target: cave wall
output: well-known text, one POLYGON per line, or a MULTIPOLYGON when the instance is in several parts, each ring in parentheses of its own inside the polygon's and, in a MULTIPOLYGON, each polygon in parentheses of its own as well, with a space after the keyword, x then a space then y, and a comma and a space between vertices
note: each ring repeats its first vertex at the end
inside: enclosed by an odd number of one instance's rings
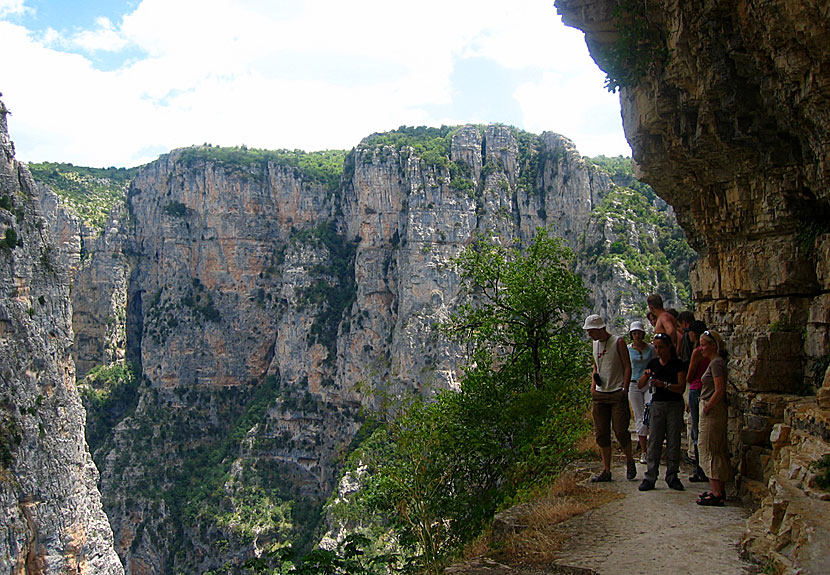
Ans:
POLYGON ((639 177, 674 207, 691 243, 701 256, 691 277, 698 316, 726 336, 730 349, 730 432, 740 494, 761 503, 750 524, 744 546, 747 553, 773 565, 780 572, 820 572, 828 550, 828 494, 816 488, 811 462, 830 452, 830 379, 826 378, 830 354, 830 165, 828 153, 830 104, 830 3, 791 0, 699 1, 557 0, 556 6, 565 23, 585 31, 586 42, 597 64, 614 78, 627 71, 620 94, 624 126, 639 177))

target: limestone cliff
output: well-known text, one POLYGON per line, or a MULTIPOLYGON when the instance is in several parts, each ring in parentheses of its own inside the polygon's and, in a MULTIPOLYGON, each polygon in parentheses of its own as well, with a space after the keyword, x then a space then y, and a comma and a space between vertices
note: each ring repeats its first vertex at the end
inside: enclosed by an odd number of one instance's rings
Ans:
MULTIPOLYGON (((176 151, 141 169, 128 191, 129 223, 110 235, 127 248, 125 259, 100 247, 80 269, 78 288, 95 275, 82 275, 98 253, 114 254, 104 262, 127 262, 126 356, 142 369, 137 404, 97 450, 106 508, 128 573, 201 572, 234 565, 290 542, 301 547, 312 542, 324 498, 333 490, 340 459, 360 426, 362 409, 389 395, 456 386, 464 350, 443 341, 434 327, 453 307, 459 280, 448 263, 476 233, 499 234, 506 240, 533 235, 538 226, 549 226, 579 253, 592 253, 580 263, 596 293, 595 308, 625 321, 660 281, 631 275, 610 247, 637 236, 632 213, 622 217, 597 210, 605 202, 622 202, 626 194, 613 186, 609 175, 584 161, 569 140, 551 133, 535 136, 502 126, 468 127, 402 134, 408 138, 429 137, 428 149, 398 142, 399 133, 370 135, 350 152, 333 175, 281 153, 199 147, 176 151), (606 256, 608 277, 595 277, 599 256, 606 256)), ((103 303, 113 302, 112 280, 101 291, 103 303)), ((104 330, 85 331, 104 341, 104 330)))
POLYGON ((592 55, 613 81, 620 83, 624 125, 641 177, 674 207, 690 241, 702 255, 692 275, 695 300, 707 323, 727 335, 732 356, 730 363, 731 430, 741 489, 762 496, 764 504, 753 520, 744 546, 749 553, 770 561, 781 573, 826 571, 827 541, 830 534, 830 504, 816 499, 815 476, 808 463, 829 452, 830 382, 827 372, 830 356, 830 233, 830 166, 827 159, 830 123, 830 7, 826 2, 785 0, 708 2, 556 0, 565 23, 583 29, 592 55))
MULTIPOLYGON (((27 169, 16 162, 6 123, 7 110, 0 101, 0 270, 0 516, 0 573, 87 574, 118 574, 124 571, 113 546, 112 532, 103 511, 97 486, 98 474, 84 442, 84 411, 75 387, 74 367, 70 352, 72 340, 69 270, 73 248, 61 246, 63 238, 51 232, 50 223, 59 221, 57 217, 45 217, 39 190, 27 169)), ((60 229, 71 230, 71 220, 62 220, 68 225, 60 229)))

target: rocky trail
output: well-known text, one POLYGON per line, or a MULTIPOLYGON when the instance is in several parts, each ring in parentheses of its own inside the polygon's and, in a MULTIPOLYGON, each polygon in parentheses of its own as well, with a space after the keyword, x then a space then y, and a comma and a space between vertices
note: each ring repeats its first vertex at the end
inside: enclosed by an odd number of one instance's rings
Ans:
MULTIPOLYGON (((612 468, 613 481, 591 486, 598 491, 608 490, 620 495, 582 514, 563 521, 557 528, 566 537, 552 564, 532 566, 504 565, 490 559, 482 558, 448 568, 446 573, 454 575, 694 575, 745 575, 759 573, 759 567, 740 559, 739 544, 750 512, 737 499, 729 499, 725 507, 702 507, 696 504, 698 493, 709 489, 708 483, 691 483, 687 480, 693 471, 690 465, 681 464, 681 477, 686 489, 681 492, 669 489, 662 477, 665 471, 664 464, 660 469, 661 477, 652 491, 640 492, 638 488, 646 466, 637 463, 638 475, 636 480, 626 481, 624 460, 619 457, 612 468)), ((597 462, 584 472, 585 480, 601 469, 597 462)))
MULTIPOLYGON (((670 573, 674 575, 690 574, 733 575, 757 572, 757 567, 740 559, 738 547, 749 512, 736 500, 730 500, 725 507, 702 507, 696 504, 697 494, 709 489, 708 484, 687 482, 693 468, 685 464, 681 465, 681 478, 686 488, 683 492, 670 490, 661 477, 653 491, 641 492, 637 489, 645 469, 644 465, 637 464, 639 474, 637 480, 626 481, 624 463, 621 459, 611 472, 615 480, 601 487, 622 493, 622 497, 563 522, 560 527, 569 537, 561 549, 557 563, 563 566, 580 567, 601 575, 625 575, 670 573)), ((666 470, 661 466, 661 475, 666 470)))

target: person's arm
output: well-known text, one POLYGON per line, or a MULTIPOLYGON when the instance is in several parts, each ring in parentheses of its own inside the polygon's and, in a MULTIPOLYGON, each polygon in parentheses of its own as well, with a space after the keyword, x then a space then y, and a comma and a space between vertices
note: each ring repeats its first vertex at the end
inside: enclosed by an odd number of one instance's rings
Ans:
POLYGON ((619 338, 617 341, 617 351, 622 361, 624 368, 624 380, 623 387, 626 392, 629 390, 632 372, 632 366, 631 368, 630 358, 626 344, 623 338, 619 338))
POLYGON ((686 376, 686 381, 689 382, 695 377, 701 357, 701 353, 699 349, 695 348, 692 353, 689 365, 686 376))
POLYGON ((682 395, 685 391, 686 385, 686 376, 685 372, 681 370, 677 375, 678 381, 676 385, 674 385, 675 389, 673 391, 682 395))
POLYGON ((670 337, 676 348, 679 344, 679 340, 676 319, 670 313, 666 312, 661 318, 662 319, 668 316, 669 320, 664 322, 665 331, 670 337))
POLYGON ((650 369, 646 368, 643 373, 643 374, 638 381, 638 388, 643 389, 647 384, 650 377, 652 373, 650 369))
POLYGON ((593 368, 591 378, 591 385, 590 390, 592 394, 596 391, 596 381, 595 377, 597 373, 596 359, 593 362, 593 368))
POLYGON ((711 409, 721 401, 725 394, 726 380, 725 375, 713 375, 713 378, 715 387, 715 391, 708 401, 704 402, 703 412, 706 416, 711 409))

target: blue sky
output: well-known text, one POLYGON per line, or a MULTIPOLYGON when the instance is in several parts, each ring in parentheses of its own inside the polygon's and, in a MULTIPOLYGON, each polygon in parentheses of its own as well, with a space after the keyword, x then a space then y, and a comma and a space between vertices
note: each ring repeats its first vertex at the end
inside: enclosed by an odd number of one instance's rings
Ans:
POLYGON ((603 89, 604 75, 588 56, 582 33, 562 25, 551 0, 421 0, 417 3, 374 0, 144 0, 112 1, 0 0, 0 92, 12 113, 8 122, 19 160, 27 161, 62 161, 97 167, 140 165, 176 147, 208 142, 216 145, 315 150, 353 148, 364 136, 402 126, 499 122, 534 132, 553 131, 571 138, 583 155, 631 155, 621 125, 618 96, 603 89))

